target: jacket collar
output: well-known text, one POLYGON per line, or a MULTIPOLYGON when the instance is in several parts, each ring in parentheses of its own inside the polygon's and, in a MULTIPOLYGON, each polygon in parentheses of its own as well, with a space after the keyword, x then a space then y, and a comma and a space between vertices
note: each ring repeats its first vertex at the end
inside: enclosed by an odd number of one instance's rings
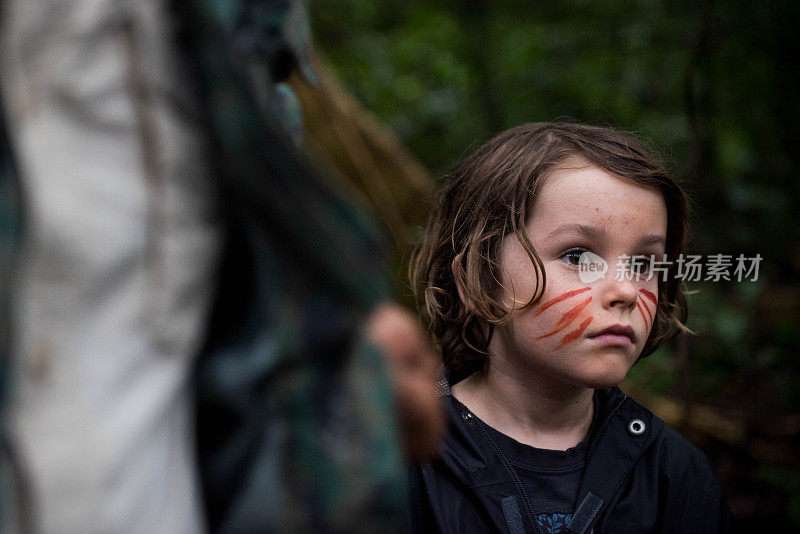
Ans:
MULTIPOLYGON (((597 390, 602 414, 599 427, 589 447, 586 466, 578 496, 578 506, 568 527, 569 532, 584 533, 591 528, 618 492, 627 476, 643 452, 652 444, 663 428, 664 423, 644 407, 615 387, 604 390, 597 390)), ((448 402, 448 409, 453 409, 451 417, 466 420, 467 425, 451 425, 451 431, 440 457, 452 474, 469 486, 510 482, 514 476, 505 469, 496 469, 500 461, 497 451, 478 428, 481 423, 465 408, 451 408, 448 402)), ((449 388, 444 388, 442 394, 450 394, 449 388)))
POLYGON ((578 496, 578 506, 571 521, 567 526, 569 531, 581 534, 593 525, 607 507, 621 487, 628 474, 644 451, 653 443, 662 430, 664 423, 652 414, 649 410, 625 395, 616 387, 602 393, 605 404, 605 419, 590 445, 584 474, 578 496))

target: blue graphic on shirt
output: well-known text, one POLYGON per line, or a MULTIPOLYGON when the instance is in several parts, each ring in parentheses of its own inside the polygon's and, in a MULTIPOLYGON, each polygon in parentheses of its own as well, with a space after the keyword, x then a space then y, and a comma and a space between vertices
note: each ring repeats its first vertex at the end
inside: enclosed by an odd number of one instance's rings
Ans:
POLYGON ((555 513, 550 514, 546 513, 536 515, 536 519, 539 529, 547 534, 562 534, 566 532, 566 526, 569 522, 573 514, 555 513))

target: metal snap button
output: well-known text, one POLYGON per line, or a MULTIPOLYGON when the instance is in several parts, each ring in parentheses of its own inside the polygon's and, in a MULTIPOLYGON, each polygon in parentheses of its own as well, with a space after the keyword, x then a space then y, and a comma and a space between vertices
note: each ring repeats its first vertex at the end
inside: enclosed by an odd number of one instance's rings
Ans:
POLYGON ((462 414, 463 419, 467 422, 471 422, 474 418, 474 416, 471 412, 467 411, 464 411, 462 414))
POLYGON ((628 429, 629 433, 635 436, 641 435, 645 432, 646 426, 644 422, 640 419, 635 419, 629 422, 628 429))

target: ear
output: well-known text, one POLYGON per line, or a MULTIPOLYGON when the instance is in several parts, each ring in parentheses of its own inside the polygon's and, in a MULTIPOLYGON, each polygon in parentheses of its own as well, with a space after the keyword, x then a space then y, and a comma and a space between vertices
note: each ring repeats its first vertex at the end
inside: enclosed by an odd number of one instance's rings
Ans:
POLYGON ((451 264, 451 269, 460 300, 469 311, 476 311, 473 302, 466 295, 462 282, 463 269, 462 264, 463 254, 457 254, 451 264))

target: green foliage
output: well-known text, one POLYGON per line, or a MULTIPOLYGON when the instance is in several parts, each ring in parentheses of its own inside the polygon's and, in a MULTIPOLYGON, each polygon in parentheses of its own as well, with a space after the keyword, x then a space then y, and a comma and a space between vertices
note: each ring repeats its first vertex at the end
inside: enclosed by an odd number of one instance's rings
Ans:
MULTIPOLYGON (((693 208, 691 253, 763 255, 759 282, 689 283, 691 289, 703 289, 693 302, 690 324, 699 334, 690 345, 696 389, 713 398, 724 384, 738 384, 737 396, 780 367, 800 379, 794 360, 800 336, 794 327, 800 315, 797 302, 770 303, 770 294, 798 292, 797 275, 800 268, 800 222, 797 209, 800 191, 794 172, 798 168, 796 120, 799 100, 787 74, 798 71, 789 53, 798 7, 794 4, 694 3, 643 1, 469 2, 313 0, 311 11, 320 48, 352 91, 431 168, 441 171, 493 133, 520 123, 568 117, 583 122, 609 124, 635 131, 663 153, 691 196, 693 208)), ((800 411, 800 404, 783 404, 785 411, 800 411)))
POLYGON ((438 170, 460 156, 466 148, 500 130, 524 122, 570 117, 585 121, 621 124, 673 145, 688 143, 689 134, 680 101, 672 96, 680 94, 688 56, 687 36, 672 29, 689 17, 683 13, 664 12, 656 2, 545 3, 495 2, 416 2, 379 4, 350 1, 317 0, 311 3, 318 42, 340 74, 359 98, 399 134, 426 164, 438 170))
MULTIPOLYGON (((674 359, 674 351, 668 346, 662 346, 654 353, 636 363, 629 372, 625 382, 639 389, 645 383, 649 392, 657 394, 665 393, 671 391, 675 385, 675 374, 672 370, 672 363, 674 359)), ((624 391, 628 392, 630 387, 621 386, 624 391)))

